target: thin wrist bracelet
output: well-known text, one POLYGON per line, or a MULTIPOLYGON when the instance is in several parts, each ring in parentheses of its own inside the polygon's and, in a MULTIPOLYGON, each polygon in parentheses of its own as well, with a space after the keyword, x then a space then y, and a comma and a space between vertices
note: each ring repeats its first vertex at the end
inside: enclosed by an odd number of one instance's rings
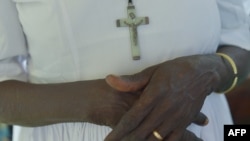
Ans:
POLYGON ((231 66, 233 70, 234 75, 234 79, 232 84, 227 90, 220 92, 215 92, 217 93, 221 93, 225 94, 232 90, 237 84, 238 80, 238 71, 235 63, 233 59, 229 56, 223 53, 215 53, 218 55, 222 57, 228 61, 231 66))

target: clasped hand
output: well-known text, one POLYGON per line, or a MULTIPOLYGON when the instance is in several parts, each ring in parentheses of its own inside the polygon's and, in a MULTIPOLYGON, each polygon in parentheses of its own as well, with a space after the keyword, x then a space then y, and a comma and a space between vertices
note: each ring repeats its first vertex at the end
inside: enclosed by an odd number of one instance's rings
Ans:
POLYGON ((200 125, 205 125, 208 121, 205 115, 200 112, 202 106, 207 95, 211 93, 218 80, 218 77, 215 72, 201 65, 203 63, 209 63, 197 56, 193 56, 191 57, 185 57, 165 62, 161 64, 148 68, 137 74, 118 77, 119 76, 111 75, 107 76, 106 81, 110 86, 119 91, 128 92, 141 91, 140 97, 135 102, 131 109, 123 116, 117 125, 110 134, 106 137, 105 141, 157 141, 156 137, 151 133, 156 130, 162 137, 164 141, 180 141, 201 140, 185 128, 193 122, 200 125))

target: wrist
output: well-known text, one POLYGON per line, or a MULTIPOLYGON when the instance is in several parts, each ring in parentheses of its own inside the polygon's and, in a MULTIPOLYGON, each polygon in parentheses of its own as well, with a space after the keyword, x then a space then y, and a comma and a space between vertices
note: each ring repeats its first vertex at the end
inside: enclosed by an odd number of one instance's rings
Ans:
MULTIPOLYGON (((228 55, 224 53, 216 53, 216 55, 220 56, 224 62, 228 62, 227 65, 228 63, 231 67, 232 72, 233 70, 233 77, 234 75, 233 81, 232 81, 230 86, 226 89, 221 91, 215 91, 218 93, 227 93, 231 91, 237 84, 238 80, 238 70, 236 65, 233 59, 228 55)), ((226 63, 225 64, 226 66, 226 63)))
POLYGON ((183 57, 179 58, 183 61, 186 61, 193 66, 194 71, 199 74, 207 74, 208 77, 213 78, 213 82, 211 84, 210 89, 215 92, 221 92, 226 90, 231 87, 235 77, 232 67, 232 66, 229 61, 226 60, 222 57, 216 54, 208 54, 206 55, 196 55, 185 57, 183 57))

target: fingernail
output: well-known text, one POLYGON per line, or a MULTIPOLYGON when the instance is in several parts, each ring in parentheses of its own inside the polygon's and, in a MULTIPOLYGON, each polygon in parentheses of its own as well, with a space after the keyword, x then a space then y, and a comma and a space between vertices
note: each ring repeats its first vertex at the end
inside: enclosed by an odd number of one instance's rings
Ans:
POLYGON ((207 125, 209 122, 208 118, 207 118, 204 123, 204 125, 207 125))

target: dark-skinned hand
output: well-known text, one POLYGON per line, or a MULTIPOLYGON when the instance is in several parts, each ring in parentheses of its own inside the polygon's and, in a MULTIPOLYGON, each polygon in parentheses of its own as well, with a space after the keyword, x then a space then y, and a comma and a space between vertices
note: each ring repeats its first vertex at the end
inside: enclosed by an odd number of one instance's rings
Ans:
MULTIPOLYGON (((117 124, 124 114, 125 115, 128 111, 139 98, 142 92, 141 90, 136 91, 134 90, 129 92, 127 91, 120 91, 116 90, 109 86, 101 80, 94 80, 92 84, 100 89, 92 89, 89 94, 88 97, 88 103, 91 103, 91 106, 87 106, 90 107, 85 111, 88 111, 87 121, 93 123, 100 125, 104 125, 109 126, 112 128, 117 124)), ((204 114, 200 113, 197 117, 193 122, 199 125, 204 124, 206 117, 204 114)), ((128 89, 130 88, 126 86, 128 85, 123 85, 122 89, 128 89)), ((91 81, 89 86, 90 87, 92 86, 91 81)))
POLYGON ((221 64, 218 60, 217 56, 212 55, 196 56, 192 56, 179 58, 165 62, 161 64, 151 67, 135 75, 118 77, 110 74, 106 79, 107 83, 112 87, 120 91, 135 91, 139 88, 141 88, 142 93, 131 109, 125 114, 111 133, 106 137, 105 141, 158 141, 151 132, 155 131, 159 132, 162 137, 167 141, 178 141, 201 140, 186 129, 198 116, 205 99, 207 95, 211 93, 219 83, 219 76, 216 67, 221 64))

